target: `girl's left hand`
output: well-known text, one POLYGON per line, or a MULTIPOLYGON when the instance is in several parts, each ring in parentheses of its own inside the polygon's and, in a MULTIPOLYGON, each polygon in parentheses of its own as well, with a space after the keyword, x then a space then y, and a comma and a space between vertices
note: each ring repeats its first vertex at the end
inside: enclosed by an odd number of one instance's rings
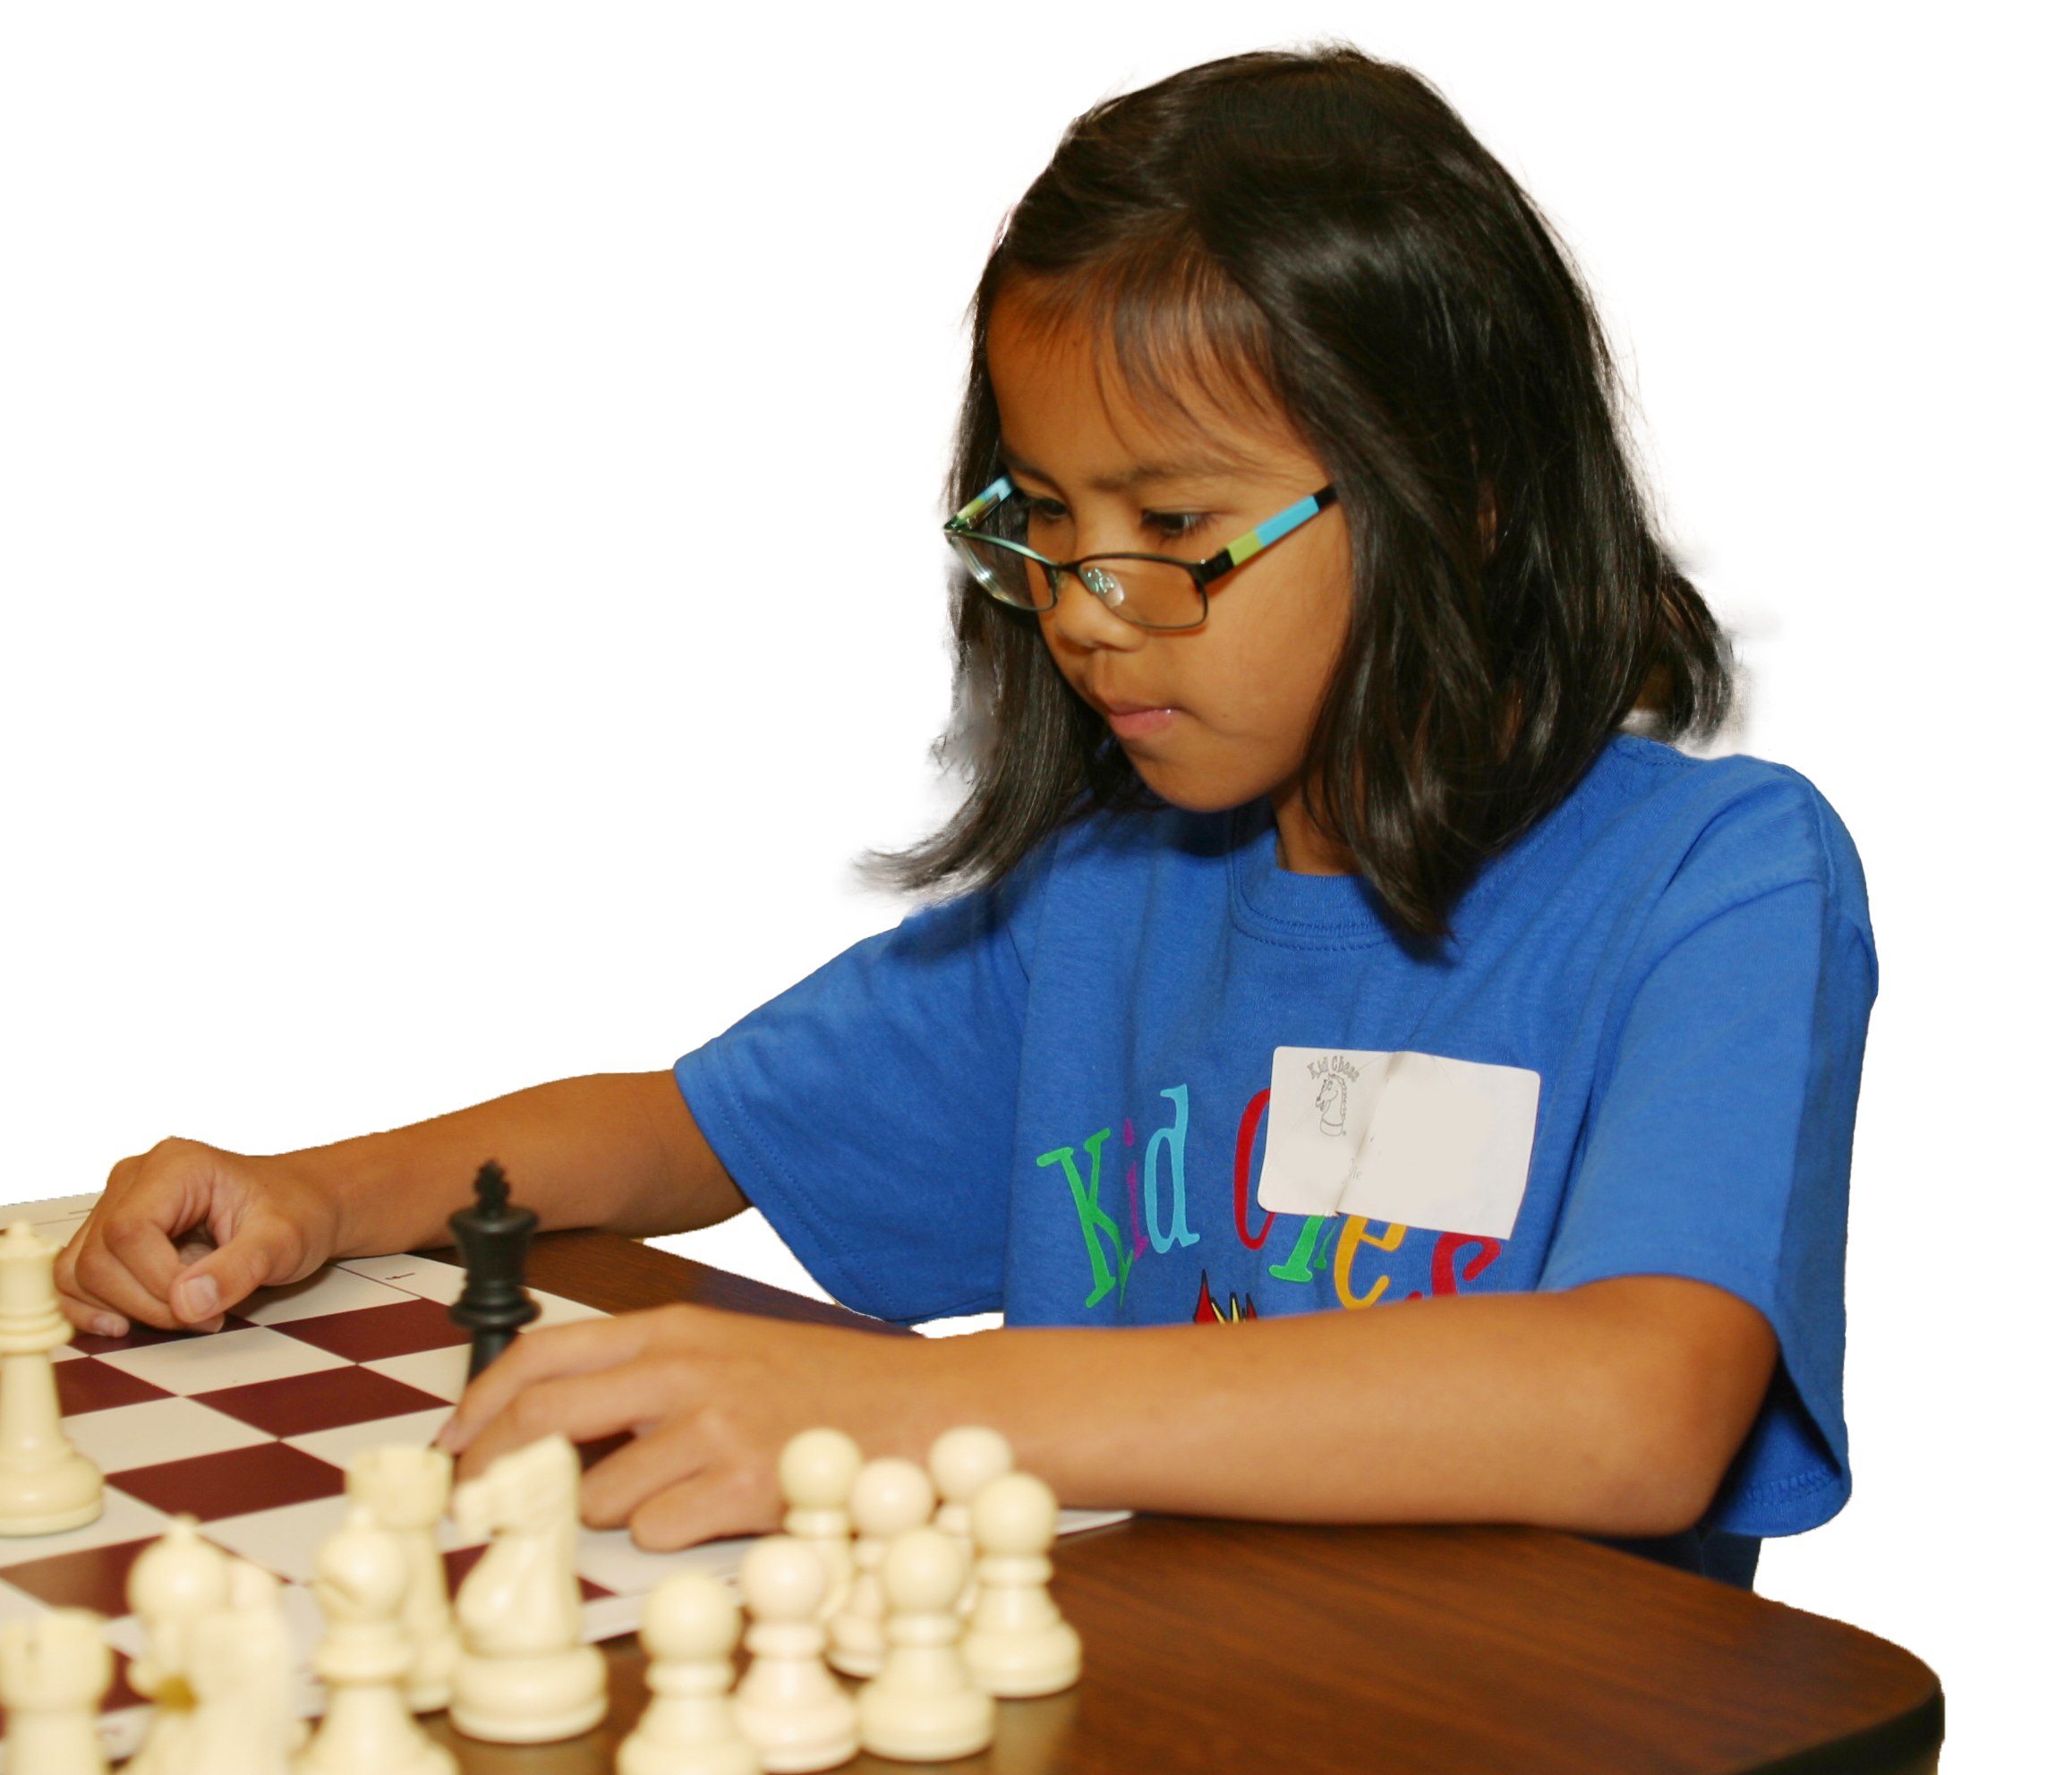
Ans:
POLYGON ((847 1430, 871 1457, 896 1454, 923 1459, 931 1431, 915 1411, 919 1368, 929 1361, 931 1341, 754 1318, 688 1305, 674 1305, 526 1334, 469 1387, 437 1445, 458 1456, 459 1474, 470 1477, 498 1457, 557 1430, 581 1444, 630 1430, 634 1438, 586 1472, 582 1484, 582 1515, 592 1527, 629 1527, 637 1546, 671 1549, 718 1536, 774 1532, 784 1512, 775 1472, 784 1443, 802 1429, 825 1425, 847 1430))

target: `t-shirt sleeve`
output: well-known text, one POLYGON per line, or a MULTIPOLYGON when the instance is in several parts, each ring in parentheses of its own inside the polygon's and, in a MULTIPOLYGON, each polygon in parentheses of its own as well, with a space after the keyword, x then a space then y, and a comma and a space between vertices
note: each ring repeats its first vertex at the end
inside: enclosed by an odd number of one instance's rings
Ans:
POLYGON ((1778 880, 1777 809, 1751 833, 1720 835, 1690 862, 1685 886, 1667 895, 1639 960, 1640 973, 1540 1284, 1556 1289, 1630 1274, 1676 1275, 1721 1286, 1763 1312, 1779 1341, 1779 1365, 1768 1398, 1705 1519, 1705 1525, 1749 1535, 1795 1534, 1830 1518, 1848 1498, 1847 1442, 1842 1411, 1843 1268, 1850 1148, 1875 966, 1854 853, 1834 816, 1806 789, 1798 806, 1808 872, 1778 880), (1737 866, 1736 849, 1769 859, 1767 881, 1737 866))
POLYGON ((818 1282, 846 1306, 899 1322, 998 1310, 1003 1292, 1007 1190, 1027 982, 1014 927, 1018 910, 1036 890, 1019 883, 919 911, 893 930, 860 943, 677 1063, 676 1077, 695 1120, 738 1185, 818 1282))

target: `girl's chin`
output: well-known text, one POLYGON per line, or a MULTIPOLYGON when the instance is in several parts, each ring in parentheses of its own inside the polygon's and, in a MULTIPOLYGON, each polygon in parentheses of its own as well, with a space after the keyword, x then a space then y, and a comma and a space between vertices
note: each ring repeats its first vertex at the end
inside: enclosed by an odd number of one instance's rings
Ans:
POLYGON ((1161 801, 1186 812, 1205 814, 1226 811, 1255 801, 1268 790, 1252 786, 1206 781, 1198 774, 1140 756, 1132 751, 1129 754, 1141 781, 1161 801))

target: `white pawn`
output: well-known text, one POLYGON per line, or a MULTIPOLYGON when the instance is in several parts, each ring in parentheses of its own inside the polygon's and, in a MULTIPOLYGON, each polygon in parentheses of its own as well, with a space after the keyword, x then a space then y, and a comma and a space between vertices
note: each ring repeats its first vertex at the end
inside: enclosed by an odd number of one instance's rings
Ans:
POLYGON ((781 1534, 765 1538, 751 1548, 741 1566, 740 1585, 754 1623, 746 1638, 753 1660, 733 1700, 736 1728, 753 1745, 763 1769, 776 1775, 799 1775, 836 1766, 856 1755, 858 1746, 856 1705, 831 1677, 823 1657, 827 1634, 819 1617, 827 1587, 827 1566, 813 1545, 781 1534))
POLYGON ((992 1697, 974 1683, 957 1650, 961 1626, 956 1605, 968 1576, 966 1557, 951 1538, 928 1526, 899 1534, 887 1548, 880 1574, 890 1613, 886 1631, 890 1642, 882 1673, 864 1686, 857 1699, 862 1744, 876 1755, 909 1762, 945 1762, 975 1754, 993 1740, 995 1709, 992 1697))
POLYGON ((126 1598, 145 1634, 144 1653, 129 1667, 128 1681, 137 1693, 154 1702, 143 1745, 127 1766, 126 1775, 176 1775, 182 1766, 186 1736, 191 1725, 195 1701, 188 1679, 188 1644, 193 1624, 204 1614, 227 1606, 231 1583, 229 1557, 199 1537, 195 1518, 183 1515, 132 1564, 126 1583, 126 1598))
POLYGON ((412 1576, 405 1549, 363 1504, 352 1505, 343 1527, 327 1538, 318 1550, 313 1592, 327 1620, 327 1631, 312 1659, 312 1669, 330 1688, 330 1701, 317 1736, 295 1762, 296 1775, 454 1775, 456 1766, 451 1754, 431 1741, 411 1716, 402 1689, 414 1661, 414 1650, 401 1618, 412 1576))
POLYGON ((1058 1506, 1048 1486, 1032 1475, 1017 1472, 994 1479, 978 1495, 972 1506, 973 1529, 981 1555, 976 1570, 980 1597, 963 1643, 963 1658, 978 1685, 994 1696, 1029 1697, 1048 1694, 1070 1687, 1079 1679, 1083 1652, 1078 1634, 1062 1617, 1046 1588, 1053 1568, 1047 1556, 1056 1536, 1058 1506))
POLYGON ((30 1621, 13 1620, 0 1626, 0 1701, 7 1709, 6 1766, 17 1775, 107 1775, 107 1765, 98 1737, 98 1704, 112 1678, 112 1656, 101 1635, 102 1618, 86 1609, 60 1609, 30 1621))
POLYGON ((414 1713, 437 1711, 448 1705, 459 1649, 436 1533, 448 1505, 451 1477, 451 1457, 433 1448, 389 1446, 360 1452, 348 1469, 347 1490, 353 1502, 369 1506, 379 1526, 395 1537, 402 1547, 410 1576, 401 1621, 413 1647, 413 1662, 405 1682, 405 1699, 414 1713))
POLYGON ((812 1544, 828 1566, 829 1584, 821 1617, 827 1620, 844 1604, 853 1574, 848 1500, 863 1460, 856 1443, 843 1432, 831 1429, 813 1429, 792 1437, 780 1454, 778 1474, 780 1489, 789 1506, 782 1524, 785 1534, 812 1544))
POLYGON ((197 1702, 180 1754, 178 1775, 289 1775, 289 1754, 301 1742, 304 1731, 293 1708, 294 1648, 282 1609, 278 1580, 246 1561, 231 1560, 228 1603, 198 1617, 192 1625, 187 1643, 188 1677, 197 1702))
POLYGON ((496 1539, 463 1583, 455 1606, 462 1641, 449 1716, 456 1728, 471 1737, 496 1743, 544 1743, 576 1737, 598 1723, 607 1710, 604 1660, 595 1647, 582 1643, 581 1596, 573 1562, 581 1464, 571 1443, 557 1433, 501 1457, 479 1477, 454 1489, 453 1521, 465 1536, 493 1530, 496 1539))
MULTIPOLYGON (((1005 1437, 990 1428, 973 1426, 945 1430, 932 1445, 928 1458, 929 1472, 943 1501, 935 1516, 934 1526, 955 1540, 970 1562, 976 1556, 970 1527, 970 1502, 988 1482, 1013 1469, 1013 1453, 1005 1437)), ((959 1601, 959 1614, 968 1617, 976 1603, 976 1581, 968 1583, 959 1601)))
POLYGON ((891 1538, 927 1523, 936 1498, 928 1475, 913 1462, 886 1457, 863 1465, 850 1491, 849 1511, 858 1533, 854 1550, 855 1573, 848 1599, 828 1625, 832 1645, 828 1660, 839 1671, 857 1678, 876 1676, 882 1667, 886 1643, 884 1628, 885 1601, 878 1571, 891 1538))
POLYGON ((98 1519, 102 1509, 102 1475, 73 1448, 61 1428, 50 1352, 72 1340, 74 1331, 58 1307, 51 1270, 60 1246, 40 1238, 28 1222, 17 1222, 0 1236, 0 1535, 41 1535, 75 1528, 98 1519))
POLYGON ((633 1733, 621 1742, 617 1754, 618 1775, 757 1775, 762 1766, 752 1745, 737 1729, 726 1692, 733 1683, 732 1650, 740 1634, 739 1609, 723 1584, 707 1574, 688 1570, 669 1578, 651 1593, 644 1607, 640 1638, 650 1660, 646 1680, 654 1695, 633 1733))

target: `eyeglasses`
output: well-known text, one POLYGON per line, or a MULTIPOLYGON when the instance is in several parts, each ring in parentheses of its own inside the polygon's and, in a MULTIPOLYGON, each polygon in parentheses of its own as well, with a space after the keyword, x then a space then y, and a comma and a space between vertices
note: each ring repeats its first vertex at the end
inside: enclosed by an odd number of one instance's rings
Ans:
POLYGON ((1025 544, 1029 500, 1018 495, 1010 477, 1003 475, 958 512, 943 527, 946 539, 984 590, 1002 604, 1040 612, 1055 607, 1063 576, 1070 573, 1106 608, 1132 625, 1149 630, 1187 629, 1207 622, 1210 586, 1309 521, 1337 499, 1330 485, 1280 511, 1206 561, 1191 562, 1161 555, 1133 553, 1104 554, 1066 562, 1053 561, 1025 544))

